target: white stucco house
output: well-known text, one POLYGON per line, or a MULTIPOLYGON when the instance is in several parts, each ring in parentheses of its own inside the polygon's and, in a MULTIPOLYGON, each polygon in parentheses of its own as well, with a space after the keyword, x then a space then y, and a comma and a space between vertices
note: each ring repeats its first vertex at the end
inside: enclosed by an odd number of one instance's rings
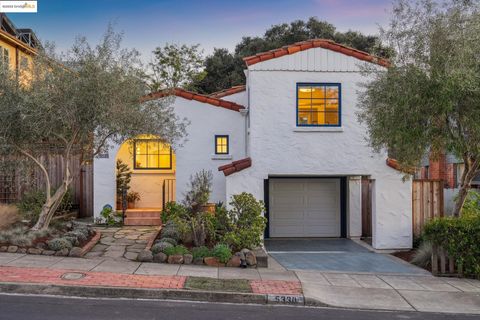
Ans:
MULTIPOLYGON (((211 170, 214 175, 212 201, 228 203, 230 196, 246 191, 265 202, 268 223, 265 238, 317 237, 336 237, 359 238, 366 228, 371 230, 372 246, 377 249, 410 248, 412 244, 411 181, 402 179, 404 175, 395 168, 395 162, 387 159, 387 153, 373 153, 366 141, 366 129, 357 120, 357 95, 360 88, 359 83, 366 80, 360 72, 360 65, 367 63, 376 64, 379 70, 389 65, 387 61, 328 40, 311 40, 245 58, 247 84, 207 96, 176 89, 174 107, 176 113, 190 121, 187 142, 180 148, 160 145, 139 139, 133 151, 124 146, 113 146, 107 157, 97 158, 94 162, 94 209, 96 216, 106 204, 115 205, 115 162, 119 158, 130 165, 133 171, 132 188, 141 194, 138 208, 161 208, 165 201, 181 199, 191 175, 203 169, 211 170), (363 182, 368 179, 370 192, 362 191, 363 182), (371 209, 366 217, 366 201, 371 209)), ((149 99, 163 99, 164 93, 151 94, 149 99)))

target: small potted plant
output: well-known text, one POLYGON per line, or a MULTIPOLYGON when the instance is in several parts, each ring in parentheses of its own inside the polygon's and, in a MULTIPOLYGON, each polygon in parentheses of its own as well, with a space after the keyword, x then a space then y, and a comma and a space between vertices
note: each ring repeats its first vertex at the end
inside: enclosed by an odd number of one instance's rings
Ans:
POLYGON ((132 192, 128 192, 126 197, 127 199, 128 205, 128 209, 132 209, 135 208, 135 203, 140 200, 140 195, 138 192, 130 191, 132 192))

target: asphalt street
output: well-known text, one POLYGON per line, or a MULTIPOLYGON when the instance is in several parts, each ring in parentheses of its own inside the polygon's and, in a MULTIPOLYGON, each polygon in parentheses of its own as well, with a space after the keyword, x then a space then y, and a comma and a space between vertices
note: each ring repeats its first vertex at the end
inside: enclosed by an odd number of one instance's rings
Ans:
POLYGON ((323 308, 230 304, 183 302, 150 300, 110 299, 93 299, 62 297, 54 297, 23 295, 8 295, 0 294, 0 319, 5 320, 10 319, 20 320, 24 319, 35 320, 45 319, 52 320, 83 319, 96 320, 105 319, 112 320, 133 319, 137 320, 148 319, 174 319, 178 320, 191 319, 207 320, 226 319, 284 320, 289 319, 362 320, 393 319, 430 319, 434 320, 479 319, 479 316, 428 313, 410 312, 394 312, 358 310, 350 310, 330 308, 323 308))

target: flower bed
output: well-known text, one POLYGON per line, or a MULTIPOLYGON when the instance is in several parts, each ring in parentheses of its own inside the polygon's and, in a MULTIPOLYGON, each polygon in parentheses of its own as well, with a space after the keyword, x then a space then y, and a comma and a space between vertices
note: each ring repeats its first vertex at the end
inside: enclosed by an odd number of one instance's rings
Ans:
POLYGON ((96 236, 96 232, 90 226, 77 224, 73 222, 68 222, 55 229, 51 229, 35 231, 30 231, 26 226, 19 226, 0 232, 0 252, 21 253, 27 254, 65 256, 70 256, 81 257, 86 251, 82 248, 88 245, 92 239, 96 236))

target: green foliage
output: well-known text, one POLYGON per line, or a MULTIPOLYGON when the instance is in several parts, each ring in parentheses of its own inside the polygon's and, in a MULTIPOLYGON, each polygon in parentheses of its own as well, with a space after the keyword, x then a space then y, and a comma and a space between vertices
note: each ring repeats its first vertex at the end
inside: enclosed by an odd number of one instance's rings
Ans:
POLYGON ((100 215, 103 219, 103 222, 109 226, 114 226, 119 224, 120 222, 121 213, 116 212, 116 211, 109 207, 104 207, 100 213, 100 215))
POLYGON ((196 173, 190 177, 190 181, 189 183, 188 190, 184 196, 183 204, 188 208, 190 208, 194 211, 198 211, 200 206, 204 205, 208 202, 211 192, 213 175, 211 171, 203 170, 196 173))
POLYGON ((186 213, 187 209, 184 205, 174 202, 168 202, 163 210, 161 216, 162 221, 166 223, 166 228, 168 223, 174 224, 173 219, 177 217, 182 216, 186 213))
POLYGON ((429 241, 423 241, 418 247, 416 250, 412 260, 411 259, 411 263, 423 268, 429 267, 431 265, 432 253, 432 243, 429 241))
MULTIPOLYGON (((46 200, 46 196, 45 192, 41 190, 31 191, 24 194, 22 198, 17 204, 17 206, 21 214, 28 220, 32 221, 32 222, 37 220, 40 214, 42 207, 46 200)), ((65 213, 70 211, 73 205, 73 197, 72 193, 70 189, 68 189, 60 203, 56 211, 56 214, 61 213, 65 213)))
POLYGON ((122 194, 122 190, 126 190, 127 191, 127 193, 130 188, 131 176, 132 173, 129 166, 121 161, 123 160, 118 159, 116 163, 116 182, 117 198, 121 200, 122 194))
POLYGON ((212 256, 212 252, 211 251, 208 247, 204 246, 200 246, 202 247, 194 247, 192 250, 192 254, 194 259, 199 258, 203 258, 212 256))
POLYGON ((0 243, 14 245, 22 247, 30 247, 35 239, 48 236, 53 233, 53 230, 47 229, 46 230, 30 231, 24 226, 19 226, 17 227, 11 228, 7 230, 0 231, 0 243))
POLYGON ((473 215, 480 216, 480 194, 478 191, 474 190, 469 190, 462 209, 462 214, 465 215, 473 215))
POLYGON ((72 249, 73 245, 72 244, 68 239, 64 238, 54 238, 56 239, 49 240, 47 243, 50 250, 58 251, 64 249, 72 249))
POLYGON ((163 252, 167 255, 169 256, 172 255, 181 255, 188 254, 190 253, 188 249, 185 246, 181 245, 177 245, 177 246, 165 248, 163 252))
POLYGON ((139 193, 134 191, 130 191, 129 193, 128 191, 126 198, 127 202, 132 203, 134 203, 140 200, 141 198, 139 193))
POLYGON ((451 217, 446 217, 434 219, 425 225, 424 231, 425 239, 429 241, 433 244, 443 248, 453 257, 457 260, 457 263, 461 263, 465 274, 480 277, 480 215, 463 215, 459 218, 451 217))
POLYGON ((167 237, 162 237, 161 240, 161 242, 167 242, 173 245, 177 245, 178 242, 179 241, 173 238, 167 237))
POLYGON ((217 244, 212 251, 213 256, 217 258, 221 263, 227 263, 230 259, 232 256, 232 252, 228 246, 224 244, 217 244))
POLYGON ((172 248, 174 245, 168 242, 163 242, 161 241, 154 244, 151 249, 152 253, 155 254, 160 252, 164 252, 165 254, 165 250, 168 248, 172 248))
POLYGON ((262 37, 243 37, 236 47, 234 53, 230 53, 227 49, 215 49, 212 55, 208 56, 205 60, 205 71, 206 75, 202 80, 195 83, 195 89, 201 92, 210 93, 245 83, 245 76, 243 72, 245 65, 242 59, 244 57, 254 55, 258 53, 274 49, 297 42, 312 39, 320 38, 333 40, 339 43, 364 51, 385 57, 391 55, 391 50, 381 45, 377 36, 367 36, 355 31, 340 32, 331 24, 324 21, 319 21, 316 17, 311 17, 307 21, 297 20, 290 23, 286 23, 275 25, 269 28, 262 37))
POLYGON ((230 221, 225 224, 230 230, 227 231, 223 237, 223 242, 229 245, 234 251, 238 251, 244 248, 252 249, 260 245, 262 240, 262 236, 266 226, 266 220, 262 215, 264 208, 263 201, 257 201, 252 194, 246 193, 245 192, 238 195, 234 195, 230 204, 232 208, 228 214, 230 221))
POLYGON ((154 60, 149 65, 151 72, 149 76, 150 87, 151 91, 157 91, 163 89, 181 87, 188 89, 194 82, 202 80, 204 73, 202 69, 203 61, 202 52, 199 48, 199 44, 191 46, 172 44, 167 44, 163 47, 158 47, 153 51, 154 55, 154 60))

